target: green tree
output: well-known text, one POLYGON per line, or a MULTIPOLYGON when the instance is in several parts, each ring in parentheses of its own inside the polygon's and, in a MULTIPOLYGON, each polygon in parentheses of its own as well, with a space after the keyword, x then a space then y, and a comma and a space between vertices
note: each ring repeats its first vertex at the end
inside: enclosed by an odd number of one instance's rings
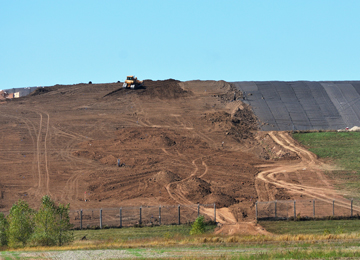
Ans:
POLYGON ((37 212, 34 219, 34 232, 32 238, 32 242, 37 245, 47 246, 51 246, 56 244, 56 208, 54 202, 47 195, 42 198, 42 203, 40 208, 37 212))
POLYGON ((32 237, 32 242, 36 245, 49 246, 58 245, 62 245, 73 240, 73 232, 72 234, 68 210, 69 212, 69 205, 65 206, 61 204, 58 206, 56 206, 54 201, 47 195, 42 198, 42 204, 39 210, 36 214, 35 219, 35 224, 34 233, 32 237))
POLYGON ((68 204, 66 205, 60 204, 57 208, 58 219, 57 232, 57 244, 60 246, 67 243, 74 241, 74 237, 72 229, 73 225, 71 223, 70 225, 69 209, 70 205, 68 204))
POLYGON ((0 245, 3 246, 8 244, 7 231, 8 233, 8 223, 6 218, 3 213, 0 213, 0 245))
POLYGON ((34 211, 29 207, 28 203, 22 200, 20 200, 13 205, 10 211, 8 218, 9 225, 8 232, 8 238, 9 246, 14 247, 18 247, 20 242, 24 246, 25 246, 33 232, 33 225, 34 227, 33 221, 34 211))
POLYGON ((190 235, 203 234, 205 231, 205 225, 204 216, 198 216, 195 221, 192 225, 192 227, 190 231, 190 235))

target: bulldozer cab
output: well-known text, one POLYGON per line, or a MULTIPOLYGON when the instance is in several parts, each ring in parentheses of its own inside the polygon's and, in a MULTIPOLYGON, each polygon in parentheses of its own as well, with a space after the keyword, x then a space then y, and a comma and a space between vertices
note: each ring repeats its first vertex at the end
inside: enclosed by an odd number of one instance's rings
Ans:
POLYGON ((143 81, 138 80, 137 77, 133 76, 127 76, 127 77, 123 85, 123 88, 129 88, 134 89, 139 87, 142 86, 143 82, 143 81))

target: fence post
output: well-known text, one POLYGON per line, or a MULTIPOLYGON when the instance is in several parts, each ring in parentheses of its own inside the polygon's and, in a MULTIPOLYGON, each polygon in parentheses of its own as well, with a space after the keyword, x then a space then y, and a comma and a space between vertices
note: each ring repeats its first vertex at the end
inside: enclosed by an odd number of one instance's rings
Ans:
POLYGON ((296 220, 296 200, 294 200, 294 220, 296 220))
POLYGON ((216 224, 216 205, 214 202, 214 221, 216 224))
POLYGON ((161 206, 159 206, 159 225, 161 225, 161 206))
POLYGON ((313 218, 315 218, 315 199, 313 199, 313 218))
POLYGON ((141 226, 142 222, 142 207, 141 206, 139 210, 140 216, 139 223, 141 226))
POLYGON ((100 229, 102 229, 102 209, 100 209, 100 229))
POLYGON ((334 210, 334 206, 335 200, 333 200, 333 206, 332 204, 333 208, 333 216, 335 216, 335 215, 334 212, 335 214, 334 210))
POLYGON ((197 217, 199 217, 200 213, 200 205, 198 202, 197 209, 197 217))
POLYGON ((277 200, 275 200, 275 218, 277 218, 277 200))
POLYGON ((182 224, 180 222, 180 205, 178 205, 178 225, 182 224))
POLYGON ((351 199, 351 217, 353 217, 353 199, 351 199))
POLYGON ((83 212, 81 208, 80 213, 80 229, 82 229, 82 218, 83 212))
POLYGON ((122 208, 120 208, 120 213, 119 211, 120 215, 120 229, 122 226, 122 208))
POLYGON ((256 202, 255 205, 256 221, 257 223, 258 220, 258 202, 256 202))

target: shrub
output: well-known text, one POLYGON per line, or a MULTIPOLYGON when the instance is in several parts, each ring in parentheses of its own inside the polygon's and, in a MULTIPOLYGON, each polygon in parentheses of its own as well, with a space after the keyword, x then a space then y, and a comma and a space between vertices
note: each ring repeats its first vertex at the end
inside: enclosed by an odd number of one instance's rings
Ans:
POLYGON ((204 216, 199 216, 192 225, 192 227, 190 231, 190 235, 192 235, 203 234, 205 231, 205 227, 204 216))

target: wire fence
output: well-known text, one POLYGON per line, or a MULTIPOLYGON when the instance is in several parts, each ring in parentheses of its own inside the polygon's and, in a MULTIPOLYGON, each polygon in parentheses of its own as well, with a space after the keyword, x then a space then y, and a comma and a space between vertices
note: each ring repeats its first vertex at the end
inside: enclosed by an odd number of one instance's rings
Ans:
POLYGON ((71 223, 74 227, 74 229, 97 228, 121 227, 142 226, 165 225, 177 225, 191 223, 200 215, 204 216, 205 221, 212 221, 216 222, 216 208, 215 204, 194 204, 192 205, 160 206, 146 206, 94 209, 89 209, 71 210, 69 213, 71 223), (213 211, 213 214, 208 213, 213 211))
POLYGON ((353 204, 353 199, 349 200, 344 199, 338 200, 321 200, 311 199, 309 200, 281 200, 265 202, 256 202, 256 208, 255 206, 256 214, 256 220, 272 220, 307 219, 330 218, 334 218, 359 217, 360 213, 360 207, 353 204))

